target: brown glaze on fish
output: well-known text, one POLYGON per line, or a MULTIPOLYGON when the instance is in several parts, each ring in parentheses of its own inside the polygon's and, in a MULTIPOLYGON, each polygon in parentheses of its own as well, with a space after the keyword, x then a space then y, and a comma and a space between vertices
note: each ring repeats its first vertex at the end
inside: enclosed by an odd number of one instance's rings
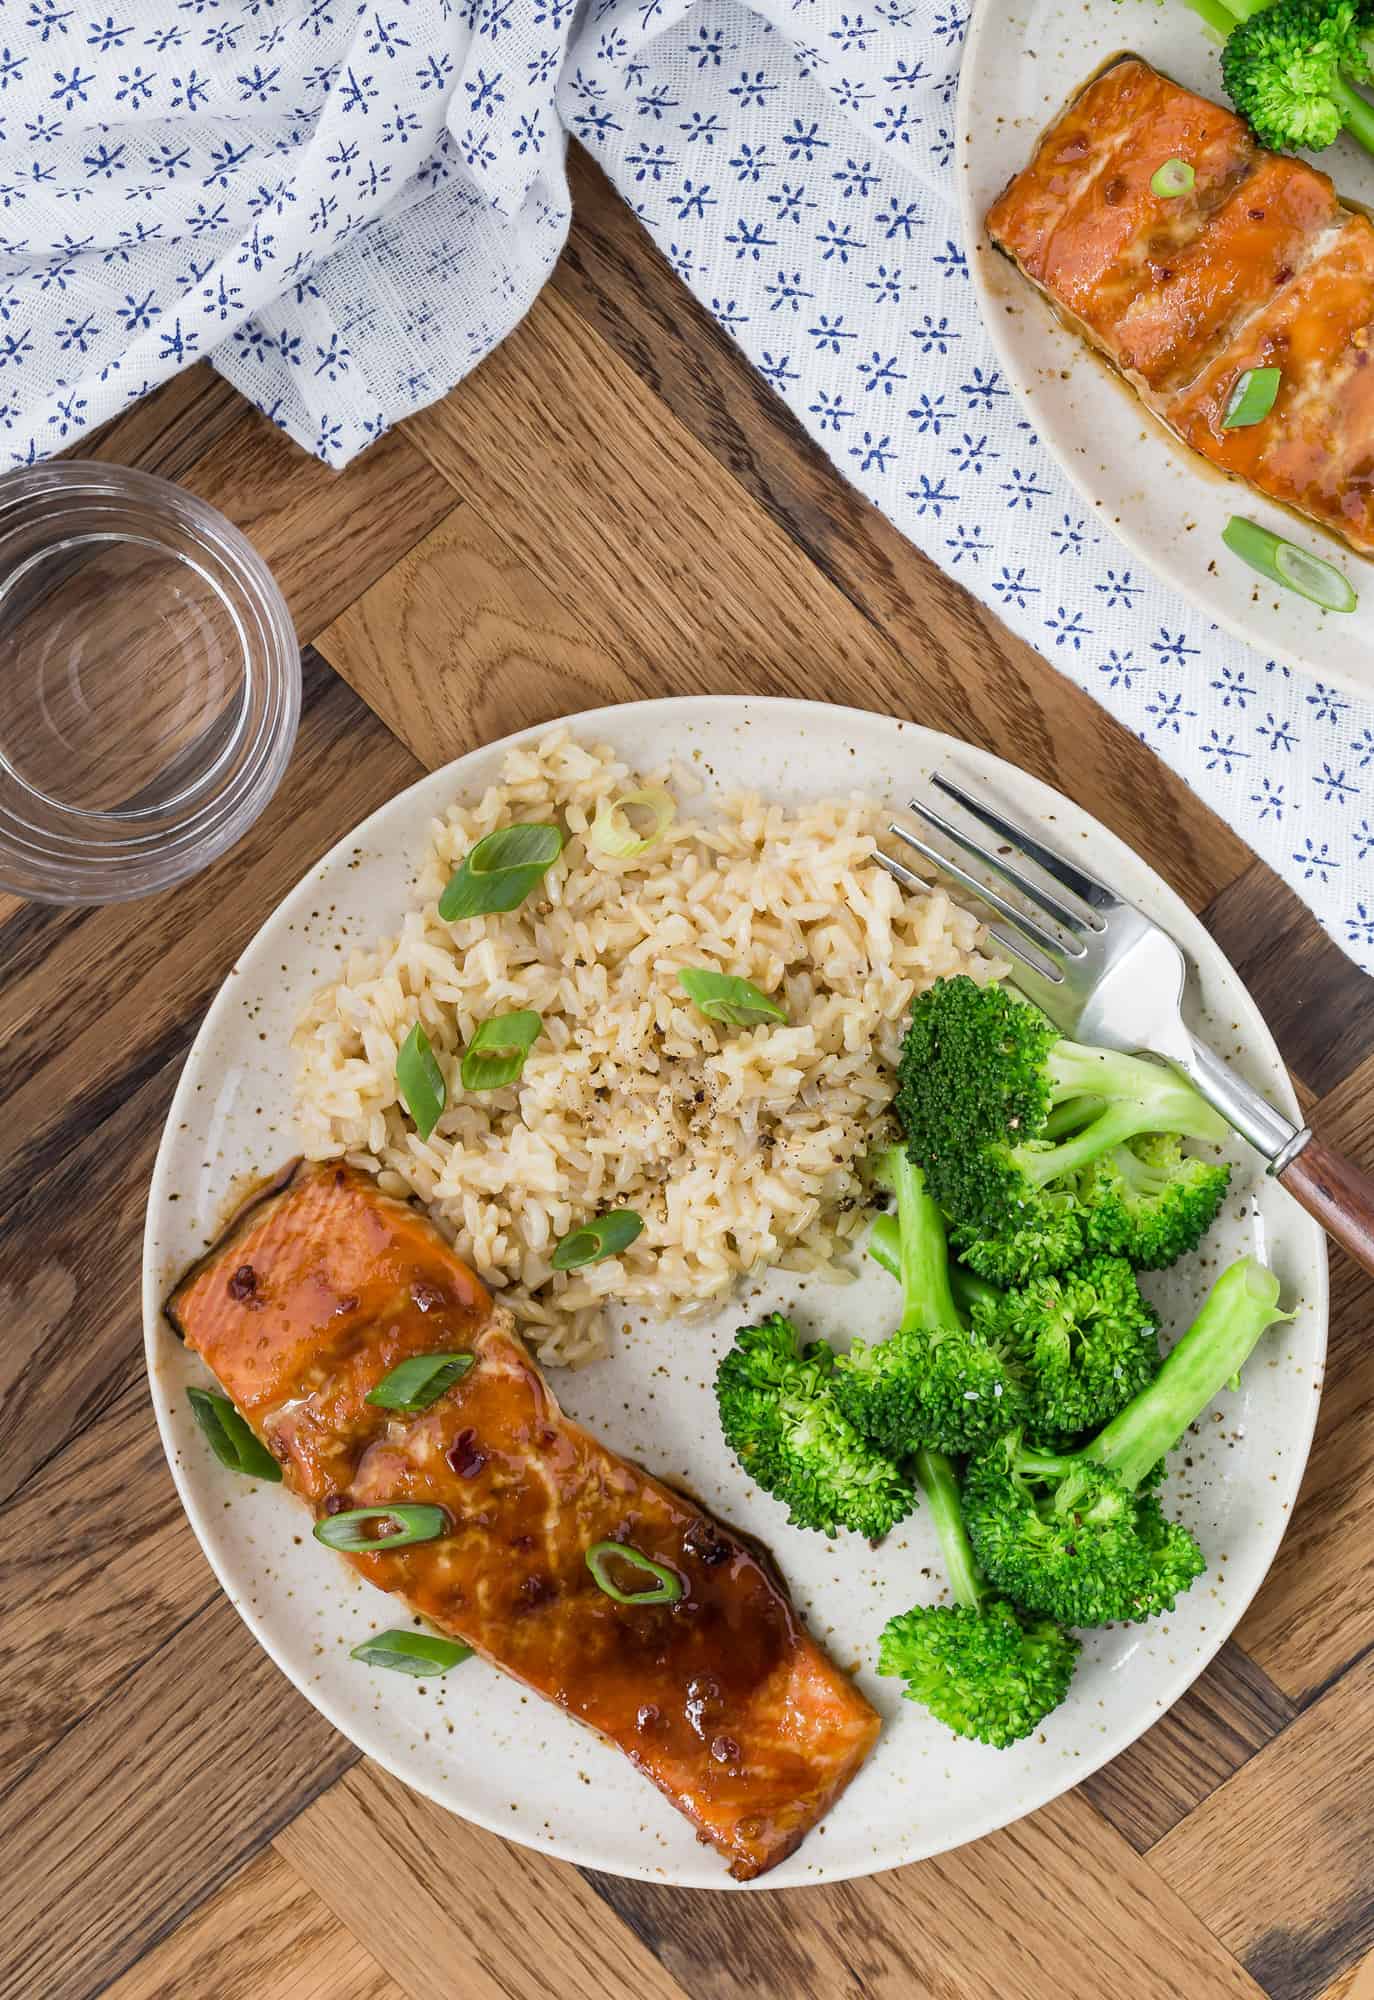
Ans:
MULTIPOLYGON (((877 1737, 878 1716, 805 1631, 769 1562, 696 1505, 609 1450, 564 1415, 504 1312, 418 1209, 381 1192, 368 1176, 334 1165, 311 1165, 253 1204, 171 1295, 167 1313, 283 1467, 284 1481, 321 1518, 345 1508, 424 1501, 446 1509, 451 1530, 436 1542, 347 1556, 371 1581, 618 1745, 747 1880, 791 1853, 849 1783, 877 1737), (626 1542, 680 1577, 684 1595, 672 1605, 623 1606, 601 1592, 585 1564, 587 1548, 606 1539, 626 1542), (409 1417, 369 1406, 366 1393, 410 1354, 472 1352, 475 1366, 427 1411, 409 1417)), ((653 1580, 630 1570, 614 1579, 630 1592, 653 1580)))
POLYGON ((1237 116, 1170 82, 1136 57, 1125 57, 1093 81, 1045 134, 1032 158, 987 214, 988 234, 1107 356, 1167 427, 1211 463, 1332 530, 1362 554, 1374 553, 1374 383, 1369 351, 1374 311, 1374 225, 1339 203, 1329 177, 1303 163, 1264 151, 1237 116), (1270 415, 1253 425, 1227 430, 1222 423, 1238 379, 1251 368, 1274 365, 1283 373, 1270 415), (1194 167, 1194 186, 1182 196, 1159 197, 1149 187, 1155 171, 1171 157, 1194 167))

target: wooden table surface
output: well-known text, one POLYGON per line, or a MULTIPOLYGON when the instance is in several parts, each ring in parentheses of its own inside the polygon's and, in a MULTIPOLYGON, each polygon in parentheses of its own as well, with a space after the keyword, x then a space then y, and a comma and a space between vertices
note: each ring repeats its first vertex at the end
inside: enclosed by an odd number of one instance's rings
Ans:
POLYGON ((992 748, 1068 791, 1135 845, 1195 907, 1257 995, 1304 1095, 1335 1139, 1374 1167, 1374 991, 1273 876, 1142 744, 1007 632, 847 488, 675 280, 614 194, 578 161, 578 225, 557 275, 525 325, 466 383, 336 476, 303 455, 206 369, 190 370, 93 442, 94 453, 179 479, 246 530, 280 577, 305 645, 305 705, 295 759, 272 807, 241 845, 196 881, 133 907, 65 913, 0 899, 0 1307, 0 1758, 1 2000, 523 2000, 897 2000, 1221 2000, 1374 2000, 1374 1363, 1370 1283, 1335 1254, 1329 1386, 1299 1510, 1265 1588, 1209 1672, 1141 1742, 1077 1791, 976 1847, 860 1883, 734 1899, 594 1876, 506 1844, 408 1793, 333 1732, 261 1653, 221 1593, 175 1500, 145 1388, 137 1279, 146 1185, 165 1112, 197 1022, 236 954, 312 859, 419 773, 508 730, 577 709, 672 692, 749 691, 842 700, 916 718, 992 748))

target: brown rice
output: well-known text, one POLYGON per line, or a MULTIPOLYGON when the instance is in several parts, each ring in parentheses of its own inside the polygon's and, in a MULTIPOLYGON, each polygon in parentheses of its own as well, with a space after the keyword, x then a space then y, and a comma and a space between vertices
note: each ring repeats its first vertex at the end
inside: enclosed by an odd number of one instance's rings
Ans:
POLYGON ((438 822, 400 935, 350 957, 343 978, 314 995, 295 1032, 297 1118, 311 1158, 344 1156, 426 1202, 462 1254, 513 1309, 543 1362, 582 1363, 606 1351, 608 1304, 679 1314, 719 1303, 746 1272, 776 1264, 841 1282, 862 1218, 858 1163, 884 1132, 904 1017, 914 994, 938 976, 964 970, 983 980, 1003 969, 980 953, 977 921, 938 890, 905 896, 873 859, 882 814, 858 797, 791 809, 747 795, 694 818, 680 816, 644 856, 616 860, 584 838, 600 802, 649 783, 668 785, 681 802, 695 781, 681 770, 633 774, 608 748, 586 746, 562 729, 506 755, 501 783, 438 822), (566 828, 566 846, 539 888, 516 912, 446 924, 436 914, 442 885, 478 837, 510 822, 556 819, 566 828), (463 1048, 484 1018, 534 1008, 544 1024, 516 1086, 466 1096, 457 1073, 463 1048), (713 1024, 684 997, 675 974, 691 965, 744 976, 787 1006, 788 1022, 746 1029, 713 1024), (448 1105, 430 1139, 422 1142, 397 1099, 396 1052, 418 1016, 448 1081, 448 1105), (621 1256, 565 1274, 552 1272, 549 1255, 567 1231, 611 1206, 638 1211, 645 1230, 621 1256))

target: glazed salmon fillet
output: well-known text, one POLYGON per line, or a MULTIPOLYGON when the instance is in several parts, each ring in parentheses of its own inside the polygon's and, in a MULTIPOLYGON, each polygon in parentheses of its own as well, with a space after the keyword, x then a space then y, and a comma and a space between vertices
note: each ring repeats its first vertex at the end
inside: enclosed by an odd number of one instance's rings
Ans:
MULTIPOLYGON (((792 1851, 844 1790, 874 1744, 880 1721, 866 1700, 805 1631, 769 1561, 753 1546, 565 1417, 504 1311, 419 1210, 382 1192, 367 1175, 328 1163, 297 1168, 288 1181, 253 1203, 171 1295, 167 1314, 283 1468, 284 1482, 320 1519, 345 1508, 421 1502, 442 1506, 450 1524, 439 1540, 347 1556, 368 1579, 617 1745, 747 1880, 771 1868, 792 1851), (668 1568, 685 1587, 677 1603, 633 1607, 604 1595, 586 1566, 589 1547, 619 1540, 668 1568), (405 1416, 369 1405, 367 1392, 409 1355, 470 1352, 471 1369, 425 1412, 405 1416)), ((646 1573, 627 1570, 622 1589, 643 1590, 646 1573)))
POLYGON ((1335 532, 1361 553, 1374 553, 1374 384, 1369 351, 1374 314, 1374 226, 1339 203, 1329 177, 1303 163, 1261 149, 1238 117, 1169 81, 1136 57, 1124 57, 1090 83, 1043 137, 1032 159, 987 213, 988 234, 1117 367, 1156 416, 1201 456, 1335 532), (1275 405, 1257 424, 1227 430, 1223 420, 1237 383, 1248 369, 1266 366, 1282 369, 1275 405), (1183 196, 1161 197, 1150 191, 1153 173, 1171 157, 1194 168, 1194 185, 1183 196))

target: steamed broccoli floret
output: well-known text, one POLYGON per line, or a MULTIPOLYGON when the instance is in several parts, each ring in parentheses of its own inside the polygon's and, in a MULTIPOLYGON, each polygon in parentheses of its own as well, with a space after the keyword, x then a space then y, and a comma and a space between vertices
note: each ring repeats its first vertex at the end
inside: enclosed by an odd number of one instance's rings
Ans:
POLYGON ((923 1705, 953 1732, 1001 1749, 1026 1736, 1066 1697, 1080 1648, 1078 1641, 1051 1621, 1022 1614, 1009 1603, 988 1592, 976 1566, 963 1523, 956 1478, 948 1457, 925 1450, 917 1456, 917 1474, 937 1529, 955 1602, 951 1605, 918 1606, 891 1619, 880 1636, 879 1671, 906 1680, 906 1697, 923 1705))
POLYGON ((1109 1469, 1077 1460, 1034 1453, 1012 1436, 970 1465, 966 1488, 969 1531, 987 1574, 1026 1608, 1081 1628, 1144 1619, 1171 1608, 1176 1598, 1206 1568, 1202 1552, 1189 1531, 1166 1519, 1153 1493, 1135 1494, 1109 1469))
POLYGON ((1374 16, 1371 0, 1262 0, 1184 0, 1224 44, 1221 62, 1223 82, 1237 110, 1263 144, 1281 150, 1320 150, 1332 144, 1343 127, 1367 150, 1374 151, 1374 109, 1346 79, 1370 80, 1374 16))
POLYGON ((959 1454, 972 1450, 1004 1430, 1007 1415, 1024 1407, 1019 1386, 1003 1351, 967 1332, 941 1333, 929 1328, 904 1327, 873 1347, 856 1340, 849 1355, 838 1357, 835 1379, 836 1401, 858 1431, 885 1452, 901 1458, 923 1440, 939 1440, 939 1447, 959 1454))
MULTIPOLYGON (((1077 1200, 1042 1195, 1036 1206, 1041 1218, 1039 1227, 1029 1224, 1004 1236, 981 1238, 956 1229, 949 1231, 949 1246, 957 1253, 950 1265, 950 1282, 957 1306, 968 1317, 978 1298, 991 1298, 1001 1289, 1080 1262, 1087 1253, 1077 1200)), ((900 1276, 896 1216, 884 1213, 875 1220, 869 1243, 870 1254, 894 1276, 900 1276)))
POLYGON ((998 1344, 968 1330, 952 1296, 944 1220, 925 1189, 922 1174, 900 1147, 882 1155, 876 1178, 897 1193, 897 1266, 903 1289, 902 1323, 890 1338, 872 1347, 856 1339, 849 1354, 835 1361, 834 1390, 838 1403, 858 1431, 887 1453, 900 1458, 922 1445, 953 1452, 965 1453, 1019 1421, 1024 1404, 1017 1376, 998 1344))
POLYGON ((1083 1213, 1075 1190, 1050 1187, 1020 1204, 1017 1222, 990 1235, 955 1227, 950 1239, 959 1257, 977 1275, 995 1286, 1019 1285, 1037 1277, 1070 1268, 1087 1254, 1083 1213))
POLYGON ((758 1325, 742 1328, 717 1369, 716 1396, 724 1437, 756 1484, 788 1505, 790 1523, 830 1534, 845 1526, 872 1540, 879 1540, 909 1511, 914 1499, 909 1484, 891 1462, 856 1432, 840 1408, 834 1393, 834 1356, 823 1341, 801 1348, 796 1330, 784 1316, 773 1314, 758 1325))
POLYGON ((1149 1135, 1112 1149, 1086 1169, 1080 1184, 1081 1221, 1086 1242, 1093 1250, 1124 1256, 1137 1268, 1162 1269, 1196 1248, 1216 1216, 1229 1185, 1230 1167, 1184 1154, 1177 1137, 1149 1135))
POLYGON ((974 1308, 973 1328, 1022 1363, 1032 1432, 1039 1438, 1075 1435, 1102 1426, 1153 1380, 1160 1367, 1157 1314, 1141 1294, 1130 1265, 1122 1258, 1099 1256, 1060 1276, 1045 1277, 974 1308))
POLYGON ((1223 26, 1230 26, 1221 61, 1223 83, 1237 111, 1245 118, 1262 144, 1278 150, 1320 150, 1332 145, 1344 126, 1362 145, 1374 150, 1374 109, 1346 82, 1346 76, 1368 81, 1371 10, 1366 0, 1279 0, 1258 10, 1240 0, 1227 0, 1223 26))
POLYGON ((966 974, 938 981, 916 1000, 903 1046, 895 1106, 913 1157, 924 1170, 931 1194, 961 1229, 978 1238, 1002 1235, 1039 1220, 1034 1205, 1043 1190, 1064 1185, 1099 1155, 1142 1133, 1169 1133, 1220 1141, 1229 1128, 1193 1087, 1173 1070, 1138 1057, 1077 1044, 1064 1037, 1035 1009, 997 986, 980 987, 966 974), (1060 1137, 1045 1136, 1065 1123, 1064 1107, 1083 1099, 1101 1100, 1086 1123, 1060 1137))
POLYGON ((1201 1551, 1189 1531, 1166 1519, 1152 1493, 1144 1489, 1157 1464, 1241 1367, 1267 1326, 1280 1317, 1278 1280, 1254 1259, 1242 1258, 1225 1272, 1149 1387, 1136 1396, 1089 1445, 1067 1457, 1036 1452, 1014 1433, 981 1453, 969 1466, 964 1494, 965 1516, 973 1549, 991 1583, 1022 1607, 1072 1627, 1146 1618, 1172 1607, 1175 1597, 1206 1567, 1201 1551))

